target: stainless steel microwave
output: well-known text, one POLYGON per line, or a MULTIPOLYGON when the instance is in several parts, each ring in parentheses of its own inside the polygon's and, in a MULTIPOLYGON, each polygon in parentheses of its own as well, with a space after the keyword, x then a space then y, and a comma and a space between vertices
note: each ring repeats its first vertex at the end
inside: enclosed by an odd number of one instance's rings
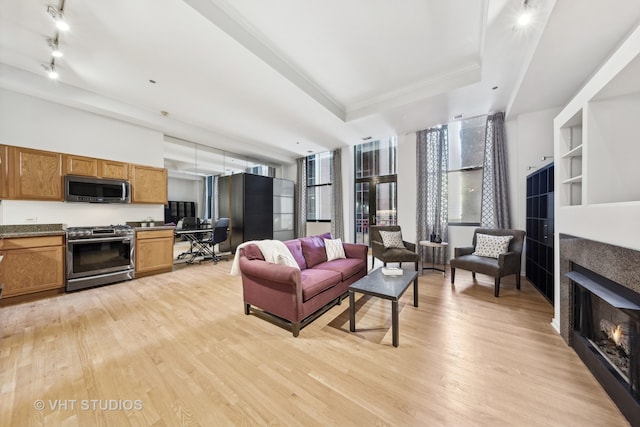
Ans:
POLYGON ((126 180, 112 179, 78 176, 67 175, 64 177, 65 187, 65 201, 72 202, 105 203, 130 203, 130 183, 126 180))

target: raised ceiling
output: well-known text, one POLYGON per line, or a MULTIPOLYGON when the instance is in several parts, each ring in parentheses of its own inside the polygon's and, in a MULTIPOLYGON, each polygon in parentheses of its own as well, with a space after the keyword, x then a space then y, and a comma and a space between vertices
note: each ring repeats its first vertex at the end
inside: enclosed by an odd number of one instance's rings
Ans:
POLYGON ((177 138, 276 162, 290 162, 301 155, 360 143, 365 136, 382 137, 410 132, 448 121, 456 114, 470 116, 495 111, 525 112, 562 105, 639 20, 640 2, 632 0, 617 1, 615 11, 607 2, 571 0, 528 0, 537 17, 526 32, 513 25, 523 0, 348 0, 281 0, 274 2, 255 0, 157 0, 65 1, 64 10, 72 31, 60 34, 60 45, 66 55, 56 63, 61 77, 55 83, 47 79, 41 67, 51 56, 45 39, 57 33, 46 10, 50 2, 0 0, 0 86, 157 129, 177 138))

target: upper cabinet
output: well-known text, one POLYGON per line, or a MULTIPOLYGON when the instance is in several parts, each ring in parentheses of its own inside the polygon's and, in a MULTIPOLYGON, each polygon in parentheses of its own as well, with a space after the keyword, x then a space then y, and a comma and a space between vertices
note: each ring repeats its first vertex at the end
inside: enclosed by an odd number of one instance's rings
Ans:
POLYGON ((63 157, 63 175, 68 175, 89 176, 94 177, 98 175, 98 159, 80 156, 64 154, 63 157))
POLYGON ((68 175, 130 180, 132 191, 132 203, 142 203, 167 204, 167 173, 166 169, 82 156, 52 152, 21 147, 4 145, 0 145, 0 199, 39 200, 64 201, 63 176, 68 175))
POLYGON ((63 154, 63 175, 89 176, 94 177, 116 179, 128 179, 128 175, 129 168, 127 163, 81 156, 63 154))
POLYGON ((118 179, 128 179, 129 175, 129 164, 126 163, 108 160, 104 160, 98 159, 98 176, 103 178, 118 179))
POLYGON ((167 204, 168 197, 167 194, 167 173, 166 169, 132 164, 130 167, 129 179, 131 183, 132 193, 132 203, 138 203, 167 204))
POLYGON ((9 194, 8 185, 8 176, 9 172, 8 163, 9 165, 8 156, 8 151, 9 147, 5 145, 0 145, 0 198, 7 198, 9 194))
POLYGON ((8 185, 6 197, 14 199, 63 201, 62 176, 62 154, 20 147, 9 146, 7 151, 8 163, 7 173, 8 185))

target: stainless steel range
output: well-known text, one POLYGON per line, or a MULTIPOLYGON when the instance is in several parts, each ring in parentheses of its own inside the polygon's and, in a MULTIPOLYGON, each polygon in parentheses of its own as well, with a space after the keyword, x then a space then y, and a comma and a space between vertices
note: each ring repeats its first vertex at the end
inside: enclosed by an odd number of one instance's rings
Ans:
POLYGON ((133 279, 135 266, 134 257, 135 248, 134 239, 134 231, 129 225, 112 225, 101 227, 67 227, 66 291, 71 291, 133 279))

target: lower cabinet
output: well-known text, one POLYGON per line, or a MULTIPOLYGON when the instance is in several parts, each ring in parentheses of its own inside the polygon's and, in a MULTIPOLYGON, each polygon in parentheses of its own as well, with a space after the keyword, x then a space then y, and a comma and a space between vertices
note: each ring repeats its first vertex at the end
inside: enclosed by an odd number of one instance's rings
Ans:
POLYGON ((65 245, 63 236, 49 236, 45 237, 33 237, 7 238, 0 240, 0 254, 3 258, 0 264, 0 283, 4 284, 2 298, 6 298, 24 295, 37 292, 58 289, 64 289, 65 283, 65 245))
POLYGON ((172 229, 167 230, 136 231, 135 256, 135 271, 136 277, 140 277, 172 271, 173 267, 173 259, 174 233, 172 229))

